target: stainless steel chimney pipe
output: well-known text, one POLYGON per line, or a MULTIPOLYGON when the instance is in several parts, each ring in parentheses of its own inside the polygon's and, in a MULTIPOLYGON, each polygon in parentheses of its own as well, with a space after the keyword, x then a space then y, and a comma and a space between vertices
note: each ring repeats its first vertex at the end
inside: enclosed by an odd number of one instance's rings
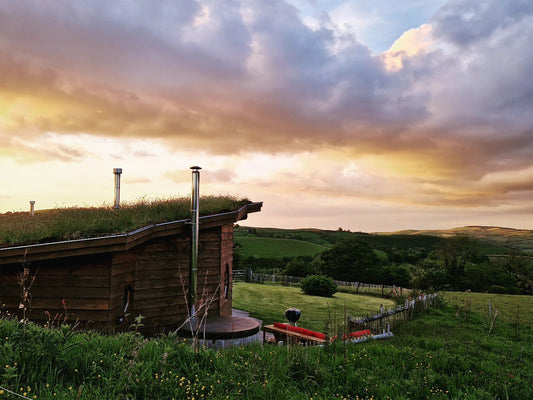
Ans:
POLYGON ((197 166, 190 167, 192 171, 192 182, 191 205, 191 256, 189 281, 189 296, 190 316, 194 321, 196 318, 196 311, 195 307, 197 294, 197 280, 198 258, 199 221, 199 197, 200 171, 201 167, 197 166))
POLYGON ((31 200, 30 203, 30 216, 34 216, 34 211, 35 201, 31 200))
POLYGON ((115 179, 114 203, 113 209, 119 209, 120 207, 120 178, 122 173, 122 169, 120 168, 114 168, 113 171, 115 179))

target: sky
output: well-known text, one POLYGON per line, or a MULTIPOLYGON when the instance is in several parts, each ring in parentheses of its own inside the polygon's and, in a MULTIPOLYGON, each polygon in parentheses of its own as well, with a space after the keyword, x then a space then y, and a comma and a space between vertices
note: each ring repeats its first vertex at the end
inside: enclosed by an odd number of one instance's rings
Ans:
POLYGON ((122 168, 121 201, 189 196, 191 183, 190 166, 201 165, 201 194, 232 195, 265 202, 261 214, 251 214, 246 225, 291 228, 349 229, 353 231, 386 232, 407 229, 443 229, 469 225, 492 225, 533 230, 533 3, 529 0, 353 0, 183 0, 177 1, 33 0, 5 0, 0 3, 0 212, 28 210, 32 199, 37 210, 58 207, 113 205, 113 168, 122 168))

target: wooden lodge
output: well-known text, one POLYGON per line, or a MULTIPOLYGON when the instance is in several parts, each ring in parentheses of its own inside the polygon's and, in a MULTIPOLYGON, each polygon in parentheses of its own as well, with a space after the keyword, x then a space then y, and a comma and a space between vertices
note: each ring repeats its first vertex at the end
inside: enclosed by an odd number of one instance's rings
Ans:
MULTIPOLYGON (((142 316, 143 331, 151 333, 177 328, 178 321, 188 317, 187 301, 191 255, 191 219, 186 219, 152 225, 124 234, 67 241, 0 248, 0 315, 10 314, 22 319, 24 311, 27 318, 41 323, 63 321, 66 315, 69 323, 78 322, 84 327, 110 333, 129 329, 136 317, 142 316), (24 279, 23 274, 25 269, 30 274, 24 279), (24 286, 29 296, 24 300, 24 286)), ((200 316, 208 307, 208 317, 231 317, 232 299, 233 224, 247 218, 247 214, 260 211, 263 203, 249 203, 235 211, 200 217, 196 308, 200 316)))

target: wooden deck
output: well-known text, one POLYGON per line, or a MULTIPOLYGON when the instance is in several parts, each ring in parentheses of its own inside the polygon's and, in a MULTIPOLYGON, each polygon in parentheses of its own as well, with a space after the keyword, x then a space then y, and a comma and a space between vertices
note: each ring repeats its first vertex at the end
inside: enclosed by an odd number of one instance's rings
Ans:
MULTIPOLYGON (((237 339, 251 336, 259 332, 260 326, 260 322, 252 318, 242 317, 235 317, 208 317, 205 324, 200 325, 198 337, 203 339, 204 337, 208 340, 224 340, 237 339)), ((185 324, 178 332, 179 336, 192 337, 191 327, 190 324, 185 324)))

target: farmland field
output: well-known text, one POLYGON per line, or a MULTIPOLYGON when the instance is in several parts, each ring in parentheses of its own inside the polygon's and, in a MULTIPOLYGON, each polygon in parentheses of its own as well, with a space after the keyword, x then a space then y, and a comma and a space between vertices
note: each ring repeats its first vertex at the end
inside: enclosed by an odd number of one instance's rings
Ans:
POLYGON ((277 258, 301 256, 313 256, 327 249, 328 247, 318 244, 299 240, 291 239, 259 238, 261 237, 241 237, 235 241, 240 244, 242 248, 243 257, 252 257, 277 258))
MULTIPOLYGON (((520 249, 527 253, 533 254, 533 240, 529 239, 533 236, 532 231, 520 231, 501 228, 489 230, 492 234, 480 234, 480 231, 486 233, 488 229, 482 230, 478 227, 469 227, 438 231, 407 231, 388 233, 376 233, 370 234, 358 232, 321 230, 317 229, 292 229, 235 227, 235 241, 242 244, 245 250, 248 244, 242 240, 255 238, 259 240, 278 239, 295 240, 324 246, 328 248, 343 240, 360 239, 366 241, 373 249, 384 250, 394 247, 400 249, 419 248, 430 252, 445 237, 451 237, 457 234, 463 234, 478 239, 478 250, 483 254, 507 254, 514 249, 520 249)), ((271 257, 270 254, 264 257, 271 257)))
POLYGON ((451 305, 459 309, 463 309, 470 304, 471 310, 484 315, 488 313, 488 305, 490 301, 492 312, 498 311, 498 318, 508 322, 515 322, 517 314, 523 323, 533 324, 533 296, 521 295, 511 295, 484 293, 448 292, 444 292, 444 299, 451 305))

